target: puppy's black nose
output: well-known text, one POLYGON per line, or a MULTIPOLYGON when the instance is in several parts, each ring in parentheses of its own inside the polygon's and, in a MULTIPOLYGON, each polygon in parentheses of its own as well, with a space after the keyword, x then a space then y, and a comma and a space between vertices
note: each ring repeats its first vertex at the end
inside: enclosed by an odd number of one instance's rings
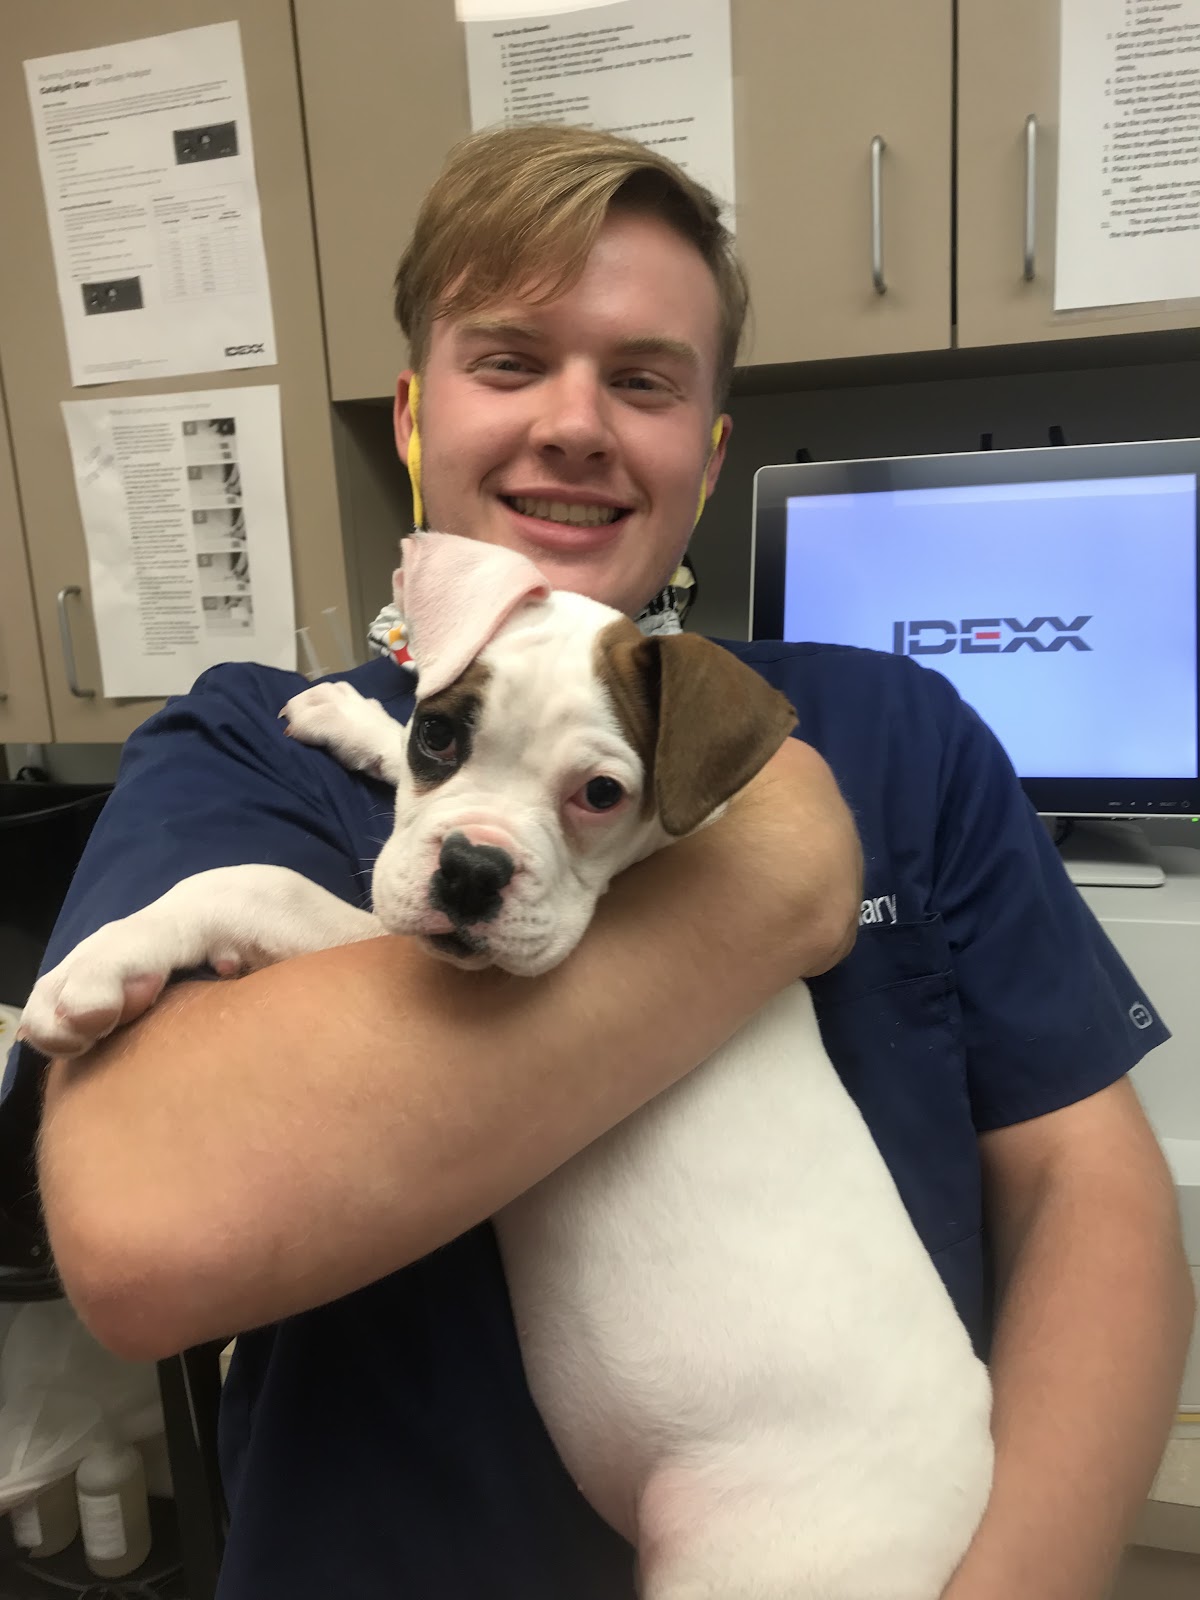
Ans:
POLYGON ((431 879, 430 900, 435 909, 442 911, 457 925, 464 926, 493 919, 501 909, 503 891, 513 877, 514 863, 506 851, 494 846, 472 844, 462 832, 449 834, 441 847, 438 870, 431 879))

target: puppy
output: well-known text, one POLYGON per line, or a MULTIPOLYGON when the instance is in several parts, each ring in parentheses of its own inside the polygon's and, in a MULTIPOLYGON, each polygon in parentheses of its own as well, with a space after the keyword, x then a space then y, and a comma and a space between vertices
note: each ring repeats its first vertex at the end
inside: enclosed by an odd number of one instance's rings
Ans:
MULTIPOLYGON (((495 1220, 530 1390, 564 1463, 593 1507, 636 1547, 644 1600, 937 1600, 970 1542, 987 1502, 992 1472, 989 1380, 866 1126, 824 1051, 806 984, 794 983, 710 1060, 503 1210, 495 1220)), ((419 699, 407 729, 344 683, 314 686, 285 707, 291 734, 397 786, 396 823, 374 869, 372 914, 348 906, 285 868, 233 867, 196 875, 144 910, 96 932, 38 984, 23 1018, 24 1034, 48 1054, 76 1054, 156 995, 173 970, 209 962, 222 974, 386 932, 413 934, 444 959, 534 976, 561 962, 583 935, 598 898, 616 872, 705 823, 757 772, 793 728, 793 708, 731 654, 693 636, 646 640, 622 615, 574 594, 552 593, 535 567, 516 554, 441 534, 410 540, 396 588, 420 671, 419 699)))

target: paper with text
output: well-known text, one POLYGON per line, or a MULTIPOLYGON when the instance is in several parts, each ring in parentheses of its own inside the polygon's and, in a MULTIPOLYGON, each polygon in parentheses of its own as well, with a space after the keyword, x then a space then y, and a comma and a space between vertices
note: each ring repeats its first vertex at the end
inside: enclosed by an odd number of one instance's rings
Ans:
POLYGON ((295 614, 283 464, 279 388, 271 385, 121 399, 62 403, 88 552, 92 601, 105 697, 156 697, 187 692, 201 671, 223 661, 253 661, 292 670, 296 668, 295 614))
POLYGON ((142 40, 26 61, 25 68, 74 386, 275 364, 275 341, 238 23, 227 22, 142 40))
POLYGON ((1060 120, 1055 310, 1200 297, 1200 0, 1062 0, 1060 120))
POLYGON ((664 154, 713 191, 732 217, 735 197, 729 0, 617 0, 613 3, 551 15, 465 23, 472 128, 549 122, 595 127, 628 137, 664 154))

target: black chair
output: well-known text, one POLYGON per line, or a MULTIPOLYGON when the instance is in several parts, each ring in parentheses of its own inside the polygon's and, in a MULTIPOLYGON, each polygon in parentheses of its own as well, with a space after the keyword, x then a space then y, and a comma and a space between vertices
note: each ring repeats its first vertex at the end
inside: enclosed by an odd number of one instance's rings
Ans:
MULTIPOLYGON (((65 785, 27 779, 0 784, 0 1002, 23 1006, 33 985, 40 962, 82 851, 110 790, 108 785, 65 785)), ((219 1354, 222 1344, 216 1341, 157 1363, 179 1532, 184 1579, 189 1600, 213 1600, 227 1529, 227 1516, 217 1462, 217 1418, 220 1395, 219 1354)), ((0 1113, 0 1302, 38 1302, 63 1296, 41 1217, 32 1152, 40 1117, 40 1085, 27 1074, 12 1087, 0 1113)))

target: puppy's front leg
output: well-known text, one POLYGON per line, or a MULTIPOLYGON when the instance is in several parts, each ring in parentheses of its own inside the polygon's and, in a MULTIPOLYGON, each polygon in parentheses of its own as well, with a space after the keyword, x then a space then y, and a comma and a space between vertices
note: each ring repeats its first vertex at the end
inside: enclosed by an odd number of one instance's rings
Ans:
POLYGON ((372 914, 349 905, 290 869, 267 865, 245 865, 213 869, 185 879, 148 907, 102 927, 79 944, 58 966, 39 980, 23 1012, 20 1035, 48 1056, 77 1056, 118 1027, 139 1017, 154 1003, 173 972, 209 965, 222 977, 258 969, 290 957, 380 936, 385 930, 372 914))
POLYGON ((362 696, 350 685, 342 681, 318 684, 292 698, 279 715, 287 720, 288 735, 306 744, 325 748, 346 767, 364 771, 396 787, 406 758, 407 730, 385 712, 379 703, 362 696))

